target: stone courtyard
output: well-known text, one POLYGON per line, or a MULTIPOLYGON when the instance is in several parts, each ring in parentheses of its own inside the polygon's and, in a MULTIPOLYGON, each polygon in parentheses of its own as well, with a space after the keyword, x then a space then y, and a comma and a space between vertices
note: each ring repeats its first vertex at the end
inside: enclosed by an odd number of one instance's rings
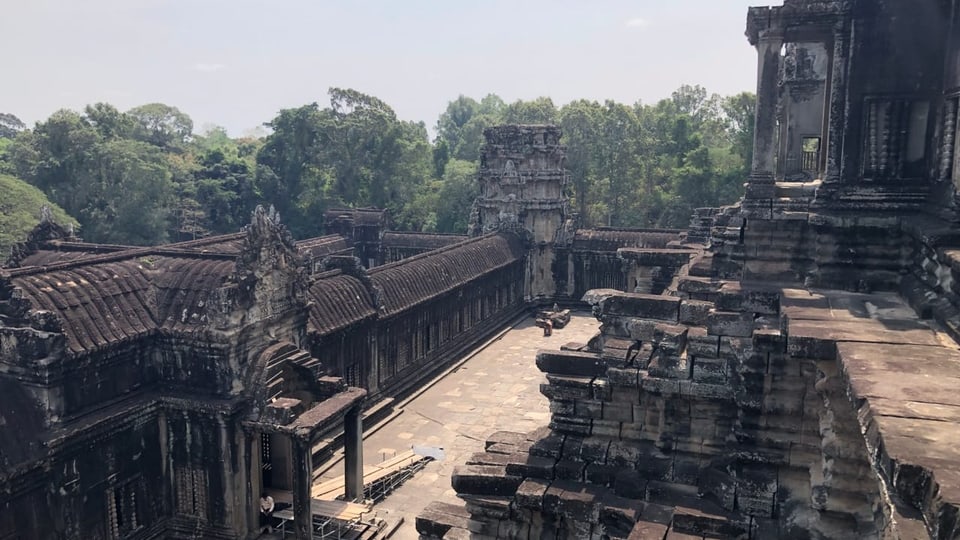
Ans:
POLYGON ((550 417, 547 398, 540 393, 540 385, 547 381, 533 361, 538 349, 557 348, 570 341, 584 343, 597 332, 599 324, 589 313, 580 312, 573 315, 569 324, 549 337, 544 337, 532 318, 525 319, 491 343, 477 351, 465 362, 422 393, 403 405, 403 413, 364 440, 364 459, 367 464, 376 464, 416 445, 443 447, 445 459, 431 463, 375 508, 393 518, 402 517, 405 521, 392 537, 402 540, 416 539, 415 518, 431 501, 456 502, 457 496, 451 485, 451 475, 455 466, 465 462, 472 454, 484 451, 484 441, 497 431, 530 432, 547 425, 550 417))

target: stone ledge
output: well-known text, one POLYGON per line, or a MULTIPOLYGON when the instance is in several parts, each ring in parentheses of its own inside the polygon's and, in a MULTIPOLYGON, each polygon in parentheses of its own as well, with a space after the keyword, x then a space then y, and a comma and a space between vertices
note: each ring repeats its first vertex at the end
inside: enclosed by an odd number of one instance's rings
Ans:
POLYGON ((859 404, 858 418, 875 468, 882 473, 888 489, 908 505, 922 512, 927 523, 937 531, 940 537, 952 537, 960 531, 957 515, 960 511, 960 435, 956 428, 960 415, 960 350, 943 347, 873 343, 839 343, 837 347, 837 357, 851 397, 859 404))

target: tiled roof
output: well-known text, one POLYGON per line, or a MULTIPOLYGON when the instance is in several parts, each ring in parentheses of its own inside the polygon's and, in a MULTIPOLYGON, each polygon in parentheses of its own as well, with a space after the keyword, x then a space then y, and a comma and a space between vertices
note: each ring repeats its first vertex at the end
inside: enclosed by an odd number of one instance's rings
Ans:
POLYGON ((105 261, 98 264, 85 264, 65 265, 62 269, 17 275, 10 279, 12 284, 23 291, 25 297, 32 301, 34 309, 49 311, 56 314, 61 322, 69 351, 77 354, 113 343, 137 338, 156 328, 150 305, 152 292, 150 283, 139 261, 127 259, 118 261, 105 261))
POLYGON ((307 295, 310 304, 310 332, 321 335, 326 335, 376 315, 376 309, 370 292, 358 278, 336 271, 319 275, 310 285, 307 295))
POLYGON ((296 243, 297 248, 301 255, 314 259, 324 257, 331 254, 345 251, 350 249, 345 238, 337 234, 332 234, 303 240, 296 243))
POLYGON ((9 270, 6 278, 12 286, 22 290, 24 297, 32 303, 33 309, 53 312, 61 322, 69 353, 77 355, 113 344, 135 339, 160 329, 184 331, 194 329, 206 323, 211 294, 221 286, 234 269, 233 255, 208 254, 157 248, 139 248, 89 257, 42 267, 35 266, 9 270))
POLYGON ((616 251, 620 248, 654 248, 661 249, 666 247, 669 242, 680 239, 680 231, 663 229, 581 229, 576 232, 573 242, 573 249, 593 251, 616 251))
POLYGON ((496 233, 471 239, 440 249, 376 268, 370 271, 370 278, 382 294, 382 316, 390 316, 409 308, 520 260, 524 254, 519 238, 513 235, 496 233))
POLYGON ((392 248, 423 249, 428 250, 436 249, 464 241, 469 238, 465 235, 445 234, 437 234, 406 232, 394 232, 390 231, 384 233, 382 240, 383 249, 392 248))

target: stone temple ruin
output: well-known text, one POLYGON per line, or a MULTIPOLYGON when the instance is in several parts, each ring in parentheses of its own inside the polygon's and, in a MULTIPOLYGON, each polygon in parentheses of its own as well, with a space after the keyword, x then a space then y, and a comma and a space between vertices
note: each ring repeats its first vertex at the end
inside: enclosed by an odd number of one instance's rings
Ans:
POLYGON ((592 290, 584 297, 602 324, 601 333, 588 343, 538 353, 536 363, 547 379, 541 390, 550 400, 551 423, 535 433, 498 433, 452 476, 462 504, 434 503, 418 518, 418 530, 427 538, 960 538, 960 441, 958 437, 960 362, 957 274, 960 270, 958 219, 957 105, 960 4, 946 1, 888 1, 786 0, 782 7, 750 9, 746 34, 759 53, 755 154, 744 199, 735 207, 697 210, 688 232, 666 250, 618 248, 627 287, 592 290), (627 265, 655 260, 674 262, 657 265, 657 295, 622 292, 638 282, 627 265))
MULTIPOLYGON (((551 422, 534 433, 498 432, 452 476, 459 501, 430 504, 415 523, 422 538, 954 538, 960 536, 960 440, 954 427, 959 418, 960 334, 957 131, 959 4, 945 0, 786 0, 782 7, 750 9, 746 33, 759 58, 755 151, 745 196, 735 207, 697 210, 688 230, 581 229, 568 207, 561 130, 550 126, 505 126, 488 129, 479 173, 480 191, 467 236, 389 232, 387 215, 375 209, 332 209, 325 216, 327 236, 295 242, 272 210, 258 209, 241 233, 154 247, 88 244, 45 217, 0 271, 0 539, 257 538, 259 493, 269 489, 289 494, 295 538, 311 538, 319 510, 310 497, 316 464, 340 444, 345 448, 345 499, 362 497, 362 414, 376 415, 524 313, 552 305, 590 305, 603 326, 595 338, 529 359, 547 376, 541 392, 550 400, 551 422)), ((353 531, 356 538, 376 538, 381 532, 373 525, 353 531)))
MULTIPOLYGON (((344 494, 347 502, 363 496, 361 416, 385 415, 393 399, 408 394, 533 307, 578 299, 591 287, 630 287, 650 292, 661 287, 659 261, 621 259, 619 247, 660 248, 681 237, 678 231, 578 230, 567 210, 560 129, 544 126, 507 126, 489 130, 480 181, 484 189, 469 236, 389 232, 385 212, 373 209, 332 209, 324 215, 328 235, 295 242, 273 210, 258 209, 241 233, 153 247, 88 244, 50 220, 47 214, 0 270, 0 505, 0 538, 252 538, 260 534, 258 500, 264 490, 289 496, 295 537, 310 538, 322 511, 343 515, 345 507, 319 507, 310 498, 318 464, 341 444, 345 451, 344 494)), ((374 539, 380 530, 373 524, 354 532, 374 539)))

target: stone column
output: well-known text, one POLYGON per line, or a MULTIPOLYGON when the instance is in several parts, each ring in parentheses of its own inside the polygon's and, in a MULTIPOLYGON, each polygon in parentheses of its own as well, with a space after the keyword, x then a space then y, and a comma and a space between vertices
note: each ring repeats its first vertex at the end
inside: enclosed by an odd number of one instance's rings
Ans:
POLYGON ((345 485, 345 499, 350 502, 363 498, 364 486, 363 476, 362 419, 360 407, 355 405, 346 413, 344 423, 345 485))
POLYGON ((233 528, 237 528, 239 524, 234 513, 238 505, 235 495, 235 482, 237 478, 232 469, 232 464, 234 459, 233 442, 229 434, 226 422, 223 417, 218 417, 217 420, 220 436, 222 463, 221 473, 223 474, 223 495, 226 503, 224 506, 224 522, 228 524, 233 528))
POLYGON ((293 481, 292 490, 295 539, 300 540, 311 540, 312 532, 311 488, 312 482, 312 446, 309 441, 296 438, 292 438, 292 471, 293 481))
POLYGON ((247 486, 245 503, 248 509, 246 513, 247 519, 247 531, 258 531, 259 523, 259 498, 264 489, 262 478, 262 451, 260 447, 261 436, 259 432, 255 432, 244 430, 243 435, 244 442, 243 451, 240 458, 241 468, 246 470, 247 479, 246 486, 247 486))
POLYGON ((761 35, 756 47, 758 52, 757 96, 755 119, 754 148, 752 166, 745 198, 772 198, 774 194, 776 141, 777 137, 777 113, 779 93, 779 79, 782 47, 784 42, 780 34, 767 31, 761 35))
POLYGON ((824 183, 840 184, 845 173, 844 160, 844 136, 847 130, 848 110, 848 92, 849 42, 847 28, 844 22, 839 22, 834 28, 832 65, 830 86, 828 131, 826 145, 826 168, 824 176, 824 183))

